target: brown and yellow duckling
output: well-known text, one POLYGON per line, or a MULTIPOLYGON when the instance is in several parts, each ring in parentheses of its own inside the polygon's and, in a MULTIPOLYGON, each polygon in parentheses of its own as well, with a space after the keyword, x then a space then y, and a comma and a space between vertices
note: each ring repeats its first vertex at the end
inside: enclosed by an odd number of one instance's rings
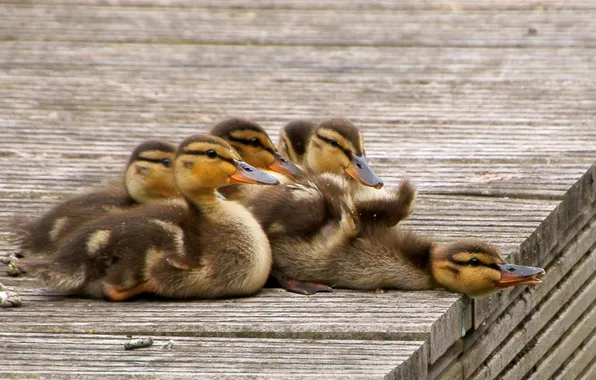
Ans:
POLYGON ((387 208, 392 209, 397 207, 392 203, 399 200, 398 194, 395 189, 379 191, 383 186, 383 182, 373 171, 369 166, 365 158, 364 138, 360 130, 347 119, 339 118, 324 120, 318 124, 304 120, 296 120, 287 124, 281 131, 279 148, 282 153, 294 162, 303 166, 307 172, 313 175, 324 173, 330 173, 344 176, 349 179, 353 201, 362 223, 380 223, 390 226, 396 225, 395 214, 386 212, 387 208))
POLYGON ((43 279, 49 288, 63 293, 102 297, 117 301, 125 300, 141 293, 150 293, 173 298, 210 298, 247 295, 257 292, 266 282, 271 266, 271 251, 266 235, 252 214, 239 203, 218 198, 215 189, 232 183, 279 184, 276 179, 243 162, 237 153, 222 139, 209 135, 196 135, 185 139, 178 148, 174 162, 175 182, 185 201, 150 205, 109 216, 90 223, 78 230, 68 241, 61 245, 53 257, 30 263, 33 272, 43 279))
POLYGON ((141 144, 133 151, 126 166, 123 183, 113 182, 82 195, 77 196, 58 204, 38 219, 19 226, 17 233, 20 246, 25 252, 36 253, 53 250, 59 241, 84 223, 107 214, 121 211, 142 204, 158 202, 173 198, 180 197, 174 182, 172 166, 176 148, 172 145, 161 141, 151 140, 141 144))
MULTIPOLYGON (((280 155, 275 146, 266 132, 261 126, 254 122, 240 118, 230 118, 215 125, 210 132, 210 133, 223 139, 227 142, 237 151, 244 161, 253 166, 262 170, 275 177, 282 183, 293 181, 305 174, 295 164, 280 155)), ((242 186, 238 184, 225 187, 219 189, 219 192, 228 199, 240 201, 244 204, 249 204, 251 198, 259 191, 264 188, 260 186, 243 184, 242 186)))
MULTIPOLYGON (((273 272, 295 282, 323 284, 345 288, 366 290, 383 289, 419 290, 441 288, 471 296, 483 295, 510 286, 541 283, 537 276, 544 273, 544 269, 507 264, 497 250, 487 243, 471 240, 464 240, 448 244, 439 244, 398 227, 390 228, 384 223, 357 223, 357 216, 350 222, 350 215, 355 215, 347 186, 329 183, 316 185, 316 190, 306 185, 283 185, 277 189, 270 189, 262 193, 253 201, 260 206, 252 211, 262 224, 269 238, 274 259, 273 272), (326 213, 335 217, 325 220, 320 217, 321 213, 299 210, 323 210, 329 207, 334 211, 326 213)), ((394 200, 390 201, 394 208, 386 210, 387 218, 396 224, 409 215, 416 190, 405 180, 396 192, 387 193, 387 199, 393 196, 394 200)), ((308 294, 321 290, 317 287, 311 288, 299 287, 296 291, 308 294)))
POLYGON ((282 128, 280 136, 279 150, 283 156, 288 157, 291 161, 304 167, 309 174, 331 173, 348 176, 362 185, 379 189, 383 187, 383 181, 375 174, 366 161, 363 135, 349 120, 341 118, 324 120, 317 124, 304 120, 292 121, 282 128))

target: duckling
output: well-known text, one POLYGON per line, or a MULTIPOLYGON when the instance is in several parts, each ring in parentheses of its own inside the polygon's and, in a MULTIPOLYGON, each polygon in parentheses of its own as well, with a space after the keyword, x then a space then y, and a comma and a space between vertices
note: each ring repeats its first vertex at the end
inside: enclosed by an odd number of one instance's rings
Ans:
POLYGON ((33 253, 53 250, 59 241, 84 223, 109 213, 118 212, 138 205, 162 201, 166 199, 180 197, 174 183, 172 164, 176 147, 170 144, 161 141, 151 140, 141 143, 132 153, 126 166, 123 183, 111 182, 102 187, 85 194, 74 197, 57 205, 38 219, 33 221, 22 223, 16 232, 18 241, 22 250, 33 253))
MULTIPOLYGON (((296 165, 280 155, 265 130, 258 124, 248 120, 240 118, 230 118, 219 123, 212 128, 210 133, 223 139, 231 145, 239 154, 245 162, 266 172, 275 177, 282 183, 288 182, 296 179, 302 176, 303 172, 296 165)), ((236 184, 220 188, 218 191, 228 199, 236 200, 246 204, 250 203, 249 199, 253 197, 264 187, 256 185, 240 185, 236 184)))
MULTIPOLYGON (((352 215, 356 221, 358 216, 357 206, 353 206, 347 186, 337 186, 331 191, 331 186, 318 184, 316 191, 306 186, 291 188, 287 185, 262 192, 254 201, 260 206, 252 211, 264 227, 270 241, 274 259, 273 272, 290 281, 320 284, 360 290, 390 289, 419 290, 441 288, 471 296, 480 296, 508 286, 541 283, 537 276, 544 273, 544 269, 507 264, 497 249, 486 243, 473 240, 464 240, 446 244, 440 244, 399 227, 393 227, 384 223, 345 223, 352 215), (331 215, 337 215, 334 219, 322 221, 316 212, 302 211, 323 209, 331 206, 335 207, 331 215), (338 202, 343 204, 351 212, 345 212, 343 206, 339 207, 338 202), (342 220, 344 226, 352 225, 356 228, 340 227, 342 220), (323 194, 329 191, 335 198, 323 194), (312 235, 313 229, 319 233, 312 235)), ((416 190, 405 180, 396 191, 387 195, 386 200, 396 208, 386 210, 387 219, 396 224, 410 214, 416 190)), ((319 290, 300 287, 297 291, 308 295, 319 290)))
POLYGON ((294 252, 278 249, 274 250, 274 262, 272 277, 276 279, 280 286, 289 291, 304 294, 312 294, 318 292, 332 292, 331 288, 322 284, 293 277, 296 273, 287 273, 284 269, 288 261, 294 263, 297 269, 301 264, 308 268, 311 264, 307 255, 321 255, 343 241, 357 235, 359 228, 359 218, 350 194, 350 185, 345 177, 329 173, 323 173, 301 181, 279 185, 279 191, 262 191, 253 199, 249 208, 263 227, 274 247, 288 243, 294 248, 294 252))
POLYGON ((388 190, 379 191, 383 186, 383 182, 372 170, 368 165, 365 159, 364 141, 362 133, 348 120, 341 118, 335 118, 322 121, 318 124, 305 120, 296 120, 287 124, 281 131, 279 147, 280 151, 294 162, 303 165, 307 171, 313 175, 321 173, 333 173, 339 175, 345 175, 350 181, 352 197, 357 209, 362 223, 381 223, 388 226, 394 225, 398 222, 391 218, 396 213, 386 213, 386 209, 396 209, 391 202, 400 201, 397 190, 388 190))
POLYGON ((212 298, 247 295, 257 292, 266 283, 271 265, 271 251, 266 235, 252 214, 237 202, 222 200, 216 195, 216 188, 232 183, 279 184, 276 179, 245 163, 229 144, 217 137, 209 135, 197 135, 186 138, 179 146, 174 161, 174 179, 185 202, 174 201, 137 208, 91 222, 79 230, 60 246, 53 257, 29 262, 29 266, 51 289, 68 294, 79 294, 95 297, 105 297, 114 301, 123 301, 143 292, 173 298, 212 298))
POLYGON ((340 118, 335 118, 322 121, 317 124, 304 120, 298 120, 288 123, 282 130, 280 136, 279 151, 293 162, 305 167, 306 171, 312 174, 327 173, 344 174, 363 185, 379 189, 383 187, 383 182, 369 166, 366 160, 362 133, 348 120, 340 118))

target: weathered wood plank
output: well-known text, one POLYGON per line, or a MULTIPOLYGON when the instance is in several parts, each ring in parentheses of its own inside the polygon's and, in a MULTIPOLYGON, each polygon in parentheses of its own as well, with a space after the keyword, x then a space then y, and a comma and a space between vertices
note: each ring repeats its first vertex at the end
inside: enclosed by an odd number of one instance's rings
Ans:
POLYGON ((99 376, 110 375, 131 376, 136 372, 163 378, 173 378, 181 376, 229 378, 241 376, 276 378, 286 377, 299 378, 378 378, 394 370, 401 376, 421 376, 415 369, 425 367, 418 364, 408 367, 409 361, 423 361, 423 342, 335 340, 265 339, 238 338, 233 340, 213 337, 199 338, 153 335, 154 347, 126 352, 122 344, 128 339, 123 335, 79 334, 38 334, 22 333, 16 334, 0 333, 0 345, 5 352, 0 361, 0 375, 14 374, 18 378, 25 375, 42 377, 55 375, 99 376), (173 348, 164 350, 161 346, 170 340, 174 341, 173 348))
POLYGON ((591 380, 595 378, 596 378, 596 365, 592 365, 594 364, 593 362, 591 366, 589 366, 587 367, 584 373, 582 373, 578 379, 581 380, 591 380))
MULTIPOLYGON (((401 48, 381 47, 254 46, 190 45, 91 43, 46 41, 42 42, 6 41, 2 46, 9 54, 0 55, 0 68, 10 69, 12 76, 38 73, 53 76, 58 75, 54 71, 60 70, 63 76, 84 73, 117 75, 122 72, 149 71, 154 70, 169 71, 161 74, 170 76, 174 73, 191 73, 191 68, 203 72, 227 72, 237 75, 271 71, 280 73, 284 70, 293 76, 286 81, 323 80, 316 73, 326 73, 331 75, 356 73, 370 80, 380 80, 383 75, 393 83, 427 86, 437 82, 515 82, 551 84, 558 81, 568 81, 565 85, 565 91, 582 85, 578 78, 586 79, 596 75, 593 69, 595 65, 590 50, 578 48, 545 49, 511 49, 467 48, 464 56, 459 48, 436 48, 414 47, 401 48)), ((390 89, 385 86, 376 86, 368 91, 376 90, 378 94, 390 93, 390 89)))
POLYGON ((594 363, 596 360, 596 332, 592 331, 591 335, 583 342, 581 347, 574 353, 569 361, 557 372, 553 378, 555 380, 575 379, 579 377, 583 371, 591 366, 594 367, 594 363))
MULTIPOLYGON (((527 378, 530 380, 552 378, 556 372, 583 342, 584 339, 594 333, 596 326, 596 304, 588 305, 587 311, 575 323, 572 330, 565 333, 557 332, 551 328, 548 334, 557 334, 550 339, 556 339, 561 338, 561 341, 557 343, 556 348, 548 353, 545 357, 535 359, 541 359, 539 364, 534 368, 532 368, 532 373, 527 378)), ((543 343, 540 339, 539 342, 531 353, 531 355, 525 355, 524 358, 528 356, 534 356, 537 349, 543 343)), ((510 378, 516 378, 510 376, 508 371, 507 376, 510 378)), ((560 320, 555 320, 555 323, 560 323, 560 320)), ((592 287, 596 290, 596 285, 592 287)), ((569 309, 568 313, 572 312, 569 309)))
POLYGON ((516 13, 470 12, 413 11, 391 12, 371 10, 364 13, 358 10, 336 10, 296 11, 275 9, 243 10, 180 8, 53 6, 37 5, 33 6, 4 4, 2 8, 4 16, 0 32, 0 40, 24 40, 109 41, 125 43, 135 42, 198 43, 309 45, 427 46, 558 47, 595 47, 596 41, 592 31, 596 25, 595 16, 588 10, 581 12, 545 12, 520 11, 516 13), (329 26, 329 19, 334 19, 334 23, 329 26), (528 32, 531 27, 537 32, 528 32))
POLYGON ((399 1, 379 0, 371 1, 363 0, 339 1, 335 0, 322 2, 314 0, 303 0, 299 1, 287 0, 262 0, 247 2, 243 0, 204 0, 200 2, 193 0, 0 0, 0 4, 25 4, 76 5, 117 6, 138 6, 207 8, 256 9, 284 9, 309 10, 346 9, 369 10, 381 9, 386 10, 437 10, 457 12, 467 10, 530 10, 540 12, 547 10, 595 9, 596 5, 591 0, 543 0, 539 2, 512 0, 436 0, 414 1, 399 1))
MULTIPOLYGON (((444 292, 388 292, 380 294, 339 290, 332 294, 309 297, 300 296, 274 289, 266 289, 256 297, 228 300, 181 302, 136 302, 116 304, 98 300, 87 300, 45 295, 40 290, 19 288, 24 307, 8 310, 10 319, 3 323, 3 332, 21 332, 86 333, 89 329, 101 334, 130 334, 141 335, 162 334, 192 336, 262 337, 324 339, 352 339, 427 340, 439 350, 448 340, 455 341, 461 331, 461 304, 458 296, 444 292), (56 314, 56 308, 63 309, 64 313, 56 314), (132 312, 135 320, 129 320, 132 312)), ((5 278, 1 281, 6 285, 11 285, 11 279, 5 278)))

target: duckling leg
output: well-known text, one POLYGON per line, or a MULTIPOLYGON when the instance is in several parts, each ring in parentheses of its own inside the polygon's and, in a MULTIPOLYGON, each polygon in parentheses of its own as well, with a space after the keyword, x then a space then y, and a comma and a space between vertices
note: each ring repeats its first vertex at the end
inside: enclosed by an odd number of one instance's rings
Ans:
POLYGON ((140 294, 147 293, 151 293, 153 289, 148 283, 149 282, 144 282, 132 288, 124 290, 120 289, 118 286, 106 283, 103 284, 104 289, 104 293, 106 297, 113 301, 124 301, 130 298, 140 294))
POLYGON ((271 276, 276 279, 279 285, 284 289, 290 292, 306 295, 311 295, 320 292, 325 292, 329 293, 333 292, 332 288, 326 285, 289 279, 281 274, 277 273, 273 273, 271 276))

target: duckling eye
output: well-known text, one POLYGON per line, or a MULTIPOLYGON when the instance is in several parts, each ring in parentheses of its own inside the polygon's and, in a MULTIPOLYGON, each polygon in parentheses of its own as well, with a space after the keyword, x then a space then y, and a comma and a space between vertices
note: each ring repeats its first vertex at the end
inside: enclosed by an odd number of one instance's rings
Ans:
POLYGON ((213 159, 217 157, 218 155, 216 151, 212 149, 210 149, 206 151, 206 155, 210 158, 213 159))
POLYGON ((331 139, 329 143, 330 143, 330 145, 336 148, 339 148, 339 143, 335 140, 331 139))
POLYGON ((474 258, 470 259, 468 263, 473 266, 477 266, 481 265, 481 261, 477 258, 474 258))
POLYGON ((171 163, 171 159, 167 158, 165 158, 161 160, 161 164, 165 166, 166 167, 170 167, 171 163))
POLYGON ((254 137, 248 140, 249 145, 253 146, 254 147, 259 147, 261 145, 260 140, 256 137, 254 137))

